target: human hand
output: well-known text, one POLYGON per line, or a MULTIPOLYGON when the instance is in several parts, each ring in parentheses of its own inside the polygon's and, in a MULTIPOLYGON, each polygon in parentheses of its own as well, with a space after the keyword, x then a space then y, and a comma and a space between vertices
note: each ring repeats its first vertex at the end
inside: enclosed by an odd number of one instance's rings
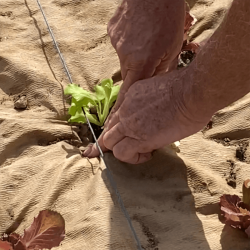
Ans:
MULTIPOLYGON (((113 46, 116 50, 120 60, 122 77, 124 81, 121 87, 116 103, 111 112, 104 127, 119 108, 123 101, 126 93, 132 84, 141 79, 149 78, 154 75, 160 74, 177 68, 178 56, 182 48, 183 42, 186 38, 186 32, 192 26, 194 19, 189 13, 189 9, 183 0, 178 1, 164 0, 132 1, 124 0, 108 24, 108 32, 113 46)), ((91 144, 88 149, 91 153, 87 155, 93 157, 99 156, 99 152, 95 144, 91 144)), ((103 140, 104 132, 98 139, 99 144, 104 152, 109 150, 103 145, 103 140)), ((86 151, 83 155, 87 157, 86 151)))
POLYGON ((118 98, 112 112, 114 113, 120 106, 124 99, 124 96, 132 84, 139 80, 148 78, 161 73, 177 68, 177 58, 180 52, 183 43, 185 14, 186 5, 184 0, 173 1, 171 0, 149 0, 145 1, 137 0, 124 0, 108 24, 108 32, 112 44, 115 49, 120 60, 121 72, 123 81, 118 98))
MULTIPOLYGON (((181 78, 176 75, 176 71, 168 74, 157 76, 144 80, 139 81, 133 84, 129 89, 122 104, 118 110, 109 121, 103 137, 103 143, 106 148, 113 151, 114 156, 118 159, 127 163, 136 164, 142 163, 148 161, 151 157, 152 151, 191 135, 203 128, 209 119, 208 117, 196 117, 191 108, 193 107, 185 101, 190 99, 191 91, 187 83, 183 81, 184 77, 181 78), (188 98, 184 98, 187 94, 188 98)), ((85 152, 85 156, 91 157, 95 154, 97 149, 94 146, 85 152)))

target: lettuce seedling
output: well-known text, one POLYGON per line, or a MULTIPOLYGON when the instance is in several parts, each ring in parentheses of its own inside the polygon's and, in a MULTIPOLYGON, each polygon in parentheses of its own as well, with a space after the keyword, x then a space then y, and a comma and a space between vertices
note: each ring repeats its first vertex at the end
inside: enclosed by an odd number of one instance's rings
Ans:
POLYGON ((250 239, 250 181, 248 178, 243 184, 243 200, 242 202, 241 198, 236 195, 232 195, 226 194, 220 197, 220 203, 219 203, 223 220, 224 223, 234 228, 237 228, 244 231, 250 239))
POLYGON ((61 241, 63 241, 65 237, 65 222, 63 217, 58 213, 54 211, 48 210, 44 210, 39 212, 38 216, 36 217, 30 227, 25 230, 23 236, 16 233, 12 233, 9 235, 6 234, 0 237, 0 250, 35 250, 50 249, 56 247, 60 245, 61 241))
POLYGON ((71 102, 71 106, 68 111, 71 116, 68 122, 87 123, 86 119, 82 110, 83 108, 86 115, 90 122, 99 126, 103 126, 106 119, 109 113, 110 108, 112 107, 117 98, 120 89, 119 85, 114 86, 112 79, 105 79, 93 89, 96 91, 93 93, 85 90, 75 84, 70 84, 65 88, 64 93, 66 95, 71 95, 72 97, 71 102), (97 115, 90 113, 90 107, 95 107, 97 111, 97 115))

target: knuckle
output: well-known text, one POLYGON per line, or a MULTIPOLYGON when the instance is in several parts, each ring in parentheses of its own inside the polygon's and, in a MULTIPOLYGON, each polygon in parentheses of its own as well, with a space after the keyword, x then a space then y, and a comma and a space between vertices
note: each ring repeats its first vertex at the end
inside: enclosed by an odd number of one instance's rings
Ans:
POLYGON ((124 162, 132 163, 137 161, 137 158, 135 157, 138 153, 135 147, 125 139, 125 140, 122 141, 114 146, 113 151, 114 156, 118 159, 124 162))
POLYGON ((119 160, 124 162, 128 162, 130 158, 132 158, 129 153, 128 151, 127 153, 126 147, 122 146, 115 146, 113 149, 113 153, 115 157, 115 158, 119 159, 119 160))

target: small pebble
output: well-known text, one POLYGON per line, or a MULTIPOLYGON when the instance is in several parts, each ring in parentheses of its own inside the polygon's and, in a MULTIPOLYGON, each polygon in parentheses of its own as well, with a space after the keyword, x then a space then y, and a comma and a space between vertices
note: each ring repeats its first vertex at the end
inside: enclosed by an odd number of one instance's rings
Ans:
POLYGON ((14 107, 16 109, 26 109, 27 107, 27 100, 26 96, 24 96, 20 97, 16 102, 15 100, 14 107))

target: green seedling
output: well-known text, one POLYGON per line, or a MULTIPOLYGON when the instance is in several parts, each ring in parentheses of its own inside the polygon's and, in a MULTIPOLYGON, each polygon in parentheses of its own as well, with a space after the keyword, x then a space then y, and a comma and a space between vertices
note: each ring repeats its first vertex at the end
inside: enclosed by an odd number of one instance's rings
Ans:
POLYGON ((109 113, 110 108, 112 107, 117 98, 120 89, 119 85, 114 86, 112 79, 105 79, 93 89, 96 91, 93 93, 83 89, 75 84, 70 84, 65 88, 64 93, 66 95, 71 95, 72 99, 71 100, 71 106, 69 109, 69 113, 71 116, 68 122, 87 123, 86 119, 82 110, 83 108, 86 115, 90 122, 99 126, 103 126, 106 119, 109 113), (97 115, 89 113, 92 107, 96 107, 97 115))

